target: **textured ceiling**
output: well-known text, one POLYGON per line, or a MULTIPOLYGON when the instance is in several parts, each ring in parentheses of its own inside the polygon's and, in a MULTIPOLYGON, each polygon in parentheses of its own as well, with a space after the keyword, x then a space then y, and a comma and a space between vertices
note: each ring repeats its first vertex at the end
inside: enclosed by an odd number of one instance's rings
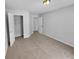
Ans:
POLYGON ((7 9, 20 10, 26 10, 31 12, 34 13, 38 14, 47 12, 53 10, 64 7, 70 5, 74 4, 74 0, 51 0, 50 4, 48 6, 44 6, 42 2, 44 0, 5 0, 5 5, 7 9))

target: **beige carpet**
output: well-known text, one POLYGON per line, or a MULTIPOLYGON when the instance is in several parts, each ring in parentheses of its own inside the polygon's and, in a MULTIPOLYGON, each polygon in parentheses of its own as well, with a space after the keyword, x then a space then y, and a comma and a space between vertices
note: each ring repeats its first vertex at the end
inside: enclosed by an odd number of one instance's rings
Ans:
POLYGON ((74 59, 74 49, 73 48, 62 43, 48 37, 43 35, 36 32, 36 33, 33 34, 30 38, 26 39, 20 38, 22 37, 16 38, 16 40, 13 46, 8 48, 7 54, 5 58, 6 59, 74 59))

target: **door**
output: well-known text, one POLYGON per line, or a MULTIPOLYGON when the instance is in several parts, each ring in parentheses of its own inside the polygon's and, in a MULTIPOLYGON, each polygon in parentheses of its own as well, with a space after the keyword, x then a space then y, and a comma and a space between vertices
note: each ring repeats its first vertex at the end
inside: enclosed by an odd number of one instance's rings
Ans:
POLYGON ((40 33, 42 33, 43 23, 42 17, 39 17, 38 22, 39 22, 38 31, 40 33))
POLYGON ((38 18, 34 18, 34 31, 38 31, 38 18))
POLYGON ((11 47, 13 45, 15 41, 14 28, 14 17, 12 13, 8 13, 8 17, 9 29, 9 33, 10 45, 11 47))

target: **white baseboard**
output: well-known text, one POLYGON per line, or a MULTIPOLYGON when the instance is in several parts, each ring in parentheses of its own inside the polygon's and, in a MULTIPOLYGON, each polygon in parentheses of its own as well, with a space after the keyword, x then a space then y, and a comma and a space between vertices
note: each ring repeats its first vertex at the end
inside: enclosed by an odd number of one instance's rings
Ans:
POLYGON ((28 38, 32 35, 30 34, 28 35, 24 35, 24 38, 28 38))
MULTIPOLYGON (((33 33, 34 32, 31 33, 27 35, 23 35, 24 37, 25 38, 29 38, 33 33)), ((20 34, 19 34, 14 37, 16 37, 23 36, 20 34)))
POLYGON ((17 35, 14 36, 17 37, 22 36, 19 34, 17 35))
POLYGON ((74 47, 74 45, 66 41, 63 41, 57 38, 44 33, 42 33, 42 34, 54 39, 63 43, 72 47, 74 47))

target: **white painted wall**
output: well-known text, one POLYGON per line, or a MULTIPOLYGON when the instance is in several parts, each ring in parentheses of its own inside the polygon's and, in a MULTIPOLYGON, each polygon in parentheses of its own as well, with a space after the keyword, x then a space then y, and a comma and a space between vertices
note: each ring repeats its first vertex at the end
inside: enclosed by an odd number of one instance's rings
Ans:
POLYGON ((71 6, 57 10, 47 13, 46 13, 42 15, 43 17, 43 22, 44 20, 43 24, 44 28, 43 26, 43 33, 48 36, 52 38, 55 38, 57 40, 67 44, 71 46, 74 46, 74 6, 73 5, 71 6))
POLYGON ((23 19, 23 25, 24 29, 23 30, 24 34, 24 38, 27 38, 31 35, 30 30, 30 15, 28 11, 23 17, 24 21, 23 19))
POLYGON ((34 17, 35 15, 31 13, 30 13, 29 17, 30 15, 29 19, 30 17, 30 33, 31 35, 34 31, 34 17))
POLYGON ((7 15, 7 11, 5 9, 5 57, 7 52, 8 46, 8 37, 7 26, 7 22, 8 18, 7 15))
POLYGON ((8 47, 8 42, 7 31, 7 27, 5 27, 5 55, 6 55, 8 47))

